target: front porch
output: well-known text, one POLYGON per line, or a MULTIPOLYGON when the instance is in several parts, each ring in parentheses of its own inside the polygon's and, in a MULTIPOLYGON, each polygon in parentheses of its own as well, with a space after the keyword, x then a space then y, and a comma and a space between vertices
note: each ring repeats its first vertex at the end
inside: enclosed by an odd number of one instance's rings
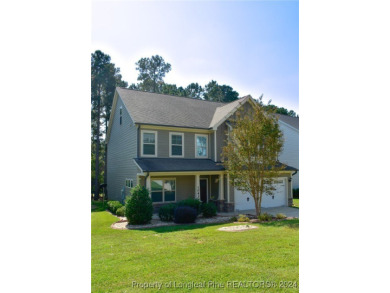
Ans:
POLYGON ((234 209, 233 187, 230 183, 229 176, 223 171, 203 171, 201 172, 151 172, 138 174, 137 179, 138 183, 146 187, 149 191, 156 211, 163 205, 171 203, 175 203, 185 199, 192 198, 198 199, 203 202, 215 202, 218 212, 232 212, 234 209))

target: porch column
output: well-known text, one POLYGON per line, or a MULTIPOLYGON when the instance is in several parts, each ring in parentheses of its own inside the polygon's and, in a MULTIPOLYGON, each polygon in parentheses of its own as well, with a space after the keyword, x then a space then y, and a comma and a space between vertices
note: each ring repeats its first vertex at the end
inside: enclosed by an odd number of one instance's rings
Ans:
POLYGON ((227 202, 229 203, 231 202, 230 195, 230 181, 229 174, 227 174, 227 202))
POLYGON ((149 175, 146 180, 146 187, 149 191, 150 193, 151 189, 151 176, 149 175))
POLYGON ((219 198, 217 199, 222 200, 224 199, 224 176, 223 174, 219 174, 219 198))
POLYGON ((200 200, 200 176, 201 175, 197 174, 195 176, 195 198, 200 200))

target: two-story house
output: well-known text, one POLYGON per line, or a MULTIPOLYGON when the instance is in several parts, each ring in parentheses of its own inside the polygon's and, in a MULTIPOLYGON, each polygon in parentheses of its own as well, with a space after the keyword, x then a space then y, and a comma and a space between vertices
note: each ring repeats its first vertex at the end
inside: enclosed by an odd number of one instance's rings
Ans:
MULTIPOLYGON (((226 211, 254 209, 254 204, 250 205, 251 197, 235 188, 224 168, 220 163, 221 159, 221 152, 230 128, 229 119, 240 107, 256 107, 255 103, 249 95, 230 103, 214 102, 182 97, 145 92, 121 88, 117 88, 115 93, 110 121, 106 139, 108 143, 107 150, 107 188, 109 200, 122 200, 129 194, 130 188, 137 184, 145 185, 150 192, 151 199, 156 208, 164 204, 178 201, 188 198, 197 198, 204 202, 215 201, 220 211, 226 211)), ((292 175, 298 170, 288 166, 275 181, 278 189, 273 196, 264 198, 262 206, 275 206, 292 205, 292 175)))
MULTIPOLYGON (((283 150, 279 156, 279 160, 284 163, 297 169, 299 169, 299 117, 293 117, 285 115, 276 114, 278 118, 279 126, 283 133, 284 141, 284 145, 283 150)), ((299 188, 299 170, 293 178, 293 188, 299 188)))

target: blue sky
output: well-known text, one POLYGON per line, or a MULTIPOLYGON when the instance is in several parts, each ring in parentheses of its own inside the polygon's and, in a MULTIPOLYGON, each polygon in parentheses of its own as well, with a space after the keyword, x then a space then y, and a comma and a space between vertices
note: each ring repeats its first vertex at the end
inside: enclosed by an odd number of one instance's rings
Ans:
POLYGON ((265 101, 272 99, 272 103, 299 112, 299 1, 256 1, 234 2, 230 1, 196 2, 183 1, 157 2, 146 1, 140 2, 104 2, 100 1, 92 3, 92 51, 99 49, 111 56, 113 61, 121 70, 124 80, 130 83, 137 82, 137 73, 134 63, 141 58, 159 54, 172 65, 172 71, 166 75, 165 82, 186 86, 192 82, 198 82, 203 86, 213 78, 220 84, 231 85, 242 96, 250 94, 257 99, 263 92, 265 101))

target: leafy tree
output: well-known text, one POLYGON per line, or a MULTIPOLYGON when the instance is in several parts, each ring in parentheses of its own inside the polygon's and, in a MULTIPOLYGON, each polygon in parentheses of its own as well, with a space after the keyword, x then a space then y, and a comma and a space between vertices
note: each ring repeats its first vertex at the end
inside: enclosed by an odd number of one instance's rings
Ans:
POLYGON ((204 91, 204 89, 197 83, 192 83, 185 88, 186 96, 189 97, 197 99, 202 99, 204 91))
POLYGON ((269 100, 267 104, 265 105, 262 100, 263 98, 263 93, 259 98, 258 100, 254 100, 261 106, 262 106, 267 110, 269 110, 274 113, 291 116, 292 117, 298 117, 298 116, 295 111, 291 110, 289 110, 283 107, 279 107, 275 105, 271 104, 272 100, 269 100))
POLYGON ((160 92, 160 87, 163 83, 163 79, 167 73, 171 70, 171 66, 168 62, 167 64, 162 57, 158 55, 156 55, 149 58, 141 58, 136 64, 136 69, 139 73, 137 80, 141 81, 140 85, 140 89, 147 91, 160 92))
POLYGON ((215 101, 222 102, 231 102, 238 99, 239 95, 239 93, 233 90, 233 88, 227 85, 218 85, 217 81, 211 80, 205 87, 205 92, 203 96, 205 100, 215 101))
MULTIPOLYGON (((122 77, 120 74, 120 69, 115 67, 115 64, 111 63, 111 57, 99 50, 98 50, 91 54, 91 109, 92 145, 91 149, 94 149, 95 153, 94 166, 95 164, 94 179, 94 197, 97 201, 99 197, 99 193, 101 166, 106 166, 105 162, 107 158, 105 158, 103 163, 101 159, 101 152, 102 134, 107 131, 108 123, 110 116, 113 98, 116 86, 127 86, 126 82, 122 81, 122 77), (95 175, 99 173, 99 177, 95 175), (102 123, 104 127, 102 130, 102 123)), ((104 150, 104 157, 106 152, 104 150)))
POLYGON ((235 186, 240 190, 249 193, 254 198, 257 217, 261 211, 261 202, 264 195, 272 195, 275 189, 272 184, 272 179, 278 176, 278 172, 285 167, 278 162, 278 155, 282 150, 283 144, 282 133, 279 127, 276 117, 266 110, 261 106, 257 106, 251 111, 244 112, 243 110, 238 111, 232 121, 233 128, 229 135, 227 143, 222 152, 222 161, 230 177, 234 182, 235 186))

